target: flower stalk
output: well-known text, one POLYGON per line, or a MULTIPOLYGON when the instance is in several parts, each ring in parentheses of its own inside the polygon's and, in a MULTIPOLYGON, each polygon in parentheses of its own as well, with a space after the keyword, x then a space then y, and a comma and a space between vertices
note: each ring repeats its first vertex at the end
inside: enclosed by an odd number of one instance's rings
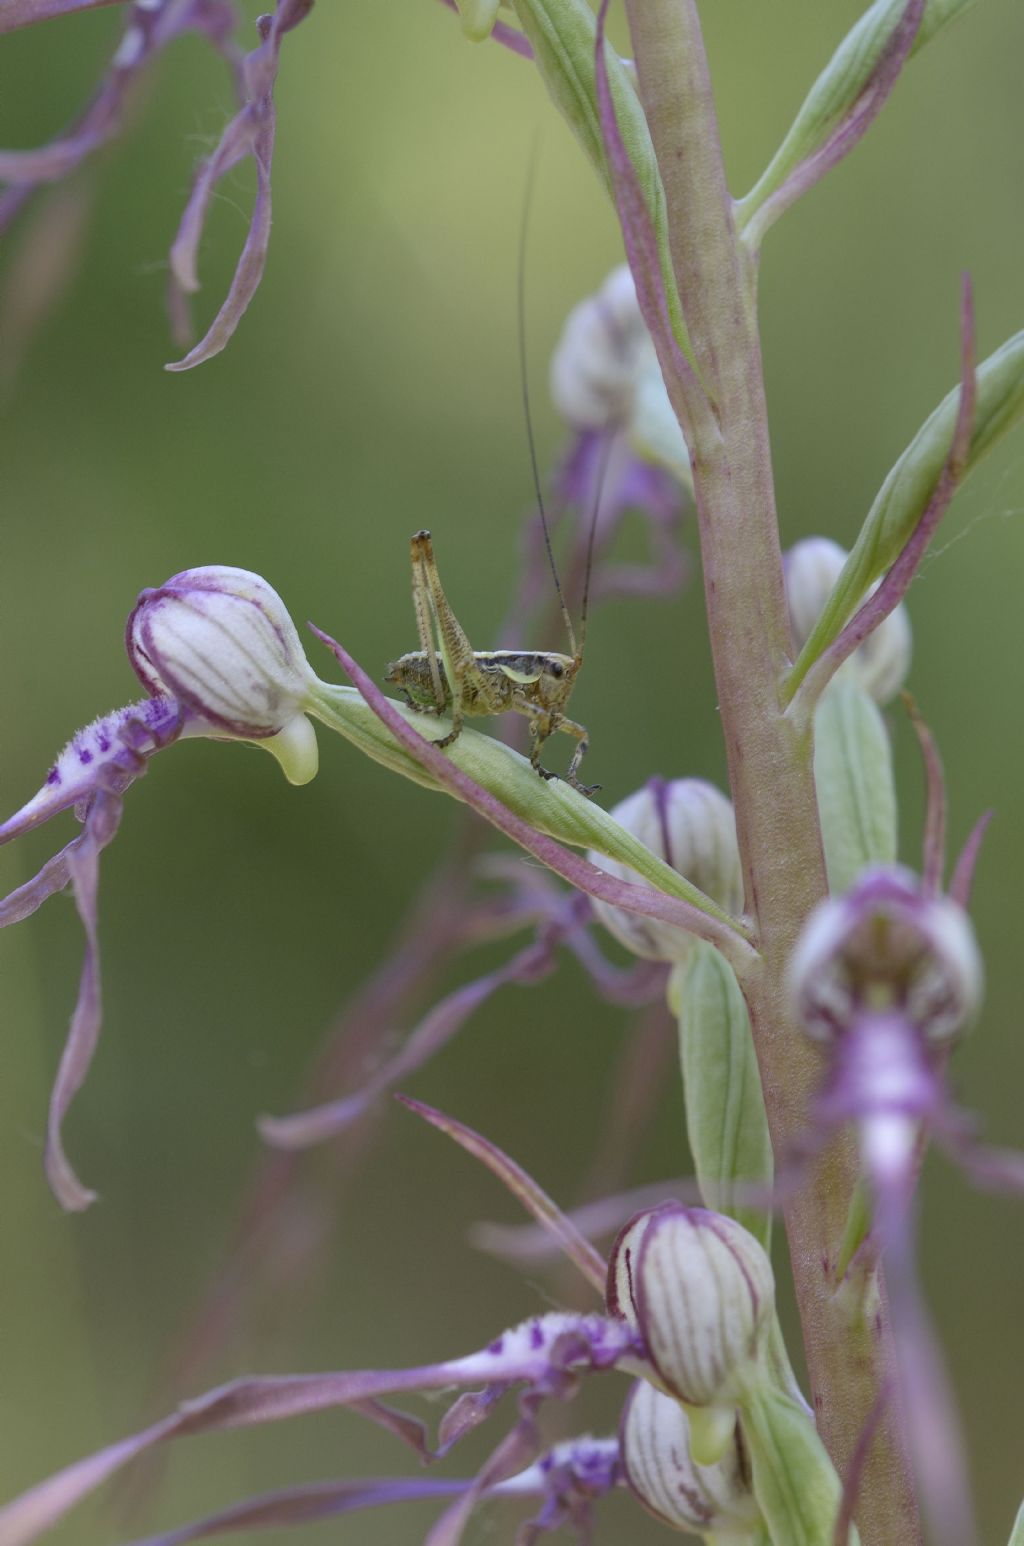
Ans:
MULTIPOLYGON (((744 983, 775 1151, 785 1154, 805 1129, 822 1073, 819 1057, 801 1038, 786 1002, 785 967, 805 918, 827 890, 813 770, 813 736, 786 715, 781 693, 791 653, 756 315, 756 268, 737 237, 695 0, 626 0, 639 86, 666 194, 669 248, 687 329, 712 411, 685 424, 693 465, 711 645, 748 906, 761 959, 744 983)), ((845 1138, 828 1146, 799 1192, 786 1201, 784 1216, 819 1429, 840 1475, 845 1474, 884 1377, 887 1338, 852 1329, 830 1273, 856 1182, 857 1166, 853 1145, 845 1138)), ((912 1543, 920 1537, 911 1481, 891 1406, 866 1465, 858 1521, 865 1546, 897 1538, 912 1543)))

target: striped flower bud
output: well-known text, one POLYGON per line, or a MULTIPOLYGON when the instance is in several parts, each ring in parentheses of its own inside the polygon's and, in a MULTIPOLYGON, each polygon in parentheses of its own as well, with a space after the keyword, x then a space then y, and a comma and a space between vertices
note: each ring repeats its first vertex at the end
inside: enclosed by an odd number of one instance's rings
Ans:
POLYGON ((691 483, 689 455, 666 390, 654 346, 641 313, 632 275, 627 264, 613 270, 599 290, 576 306, 570 314, 552 358, 550 374, 551 395, 557 411, 573 429, 582 434, 623 432, 632 451, 642 460, 667 469, 687 486, 691 483))
POLYGON ((644 1380, 636 1382, 628 1396, 620 1426, 620 1450, 627 1483, 642 1504, 661 1521, 677 1530, 738 1542, 754 1536, 760 1527, 760 1512, 750 1485, 749 1464, 734 1435, 719 1462, 702 1466, 692 1459, 690 1421, 682 1405, 644 1380))
MULTIPOLYGON (((611 813, 615 820, 655 854, 728 911, 738 914, 743 904, 742 878, 732 804, 714 785, 698 779, 665 780, 653 777, 639 790, 618 804, 611 813)), ((611 933, 638 956, 674 963, 686 959, 694 949, 694 937, 668 925, 627 912, 609 903, 594 901, 595 913, 611 933)), ((633 870, 600 854, 590 853, 591 862, 619 878, 632 881, 639 879, 633 870)))
MULTIPOLYGON (((814 537, 796 543, 785 556, 784 563, 787 595, 796 651, 800 651, 812 632, 849 555, 842 547, 828 538, 814 537)), ((860 645, 843 668, 878 704, 885 704, 900 690, 909 670, 912 646, 910 623, 906 607, 901 603, 860 645)))
POLYGON ((308 664, 292 620, 277 593, 258 574, 227 566, 208 566, 176 574, 162 586, 142 592, 127 624, 126 645, 134 669, 151 694, 166 694, 229 736, 262 742, 278 756, 291 783, 306 783, 317 771, 317 751, 314 730, 305 715, 317 678, 308 664))
POLYGON ((687 1405, 690 1428, 689 1453, 703 1466, 721 1461, 734 1435, 736 1404, 764 1378, 763 1356, 774 1313, 774 1280, 769 1259, 757 1240, 735 1220, 710 1211, 669 1202, 632 1218, 619 1234, 608 1260, 607 1311, 639 1332, 658 1380, 666 1392, 687 1405))
POLYGON ((898 866, 869 868, 843 897, 825 900, 811 915, 794 952, 790 967, 790 984, 795 1010, 810 1036, 831 1041, 865 1015, 896 1014, 932 1043, 952 1038, 965 1028, 979 1007, 983 988, 982 962, 967 913, 948 897, 927 893, 916 875, 898 866))

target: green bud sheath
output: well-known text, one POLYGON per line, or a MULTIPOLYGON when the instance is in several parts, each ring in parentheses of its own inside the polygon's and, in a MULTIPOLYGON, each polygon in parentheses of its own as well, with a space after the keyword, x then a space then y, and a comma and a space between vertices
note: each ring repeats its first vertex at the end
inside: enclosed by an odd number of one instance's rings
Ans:
MULTIPOLYGON (((741 1422, 751 1461, 754 1493, 775 1546, 833 1546, 836 1521, 843 1489, 810 1416, 796 1401, 766 1381, 751 1388, 740 1405, 741 1422)), ((848 1546, 857 1546, 860 1537, 851 1527, 848 1546)))
MULTIPOLYGON (((780 187, 795 167, 819 150, 856 106, 905 10, 906 0, 878 0, 851 29, 813 85, 776 154, 754 188, 737 206, 738 223, 742 229, 766 200, 780 187)), ((911 54, 916 53, 948 23, 969 7, 973 0, 930 0, 925 9, 911 54)))
POLYGON ((772 1215, 742 1202, 743 1189, 761 1185, 770 1189, 773 1176, 773 1156, 747 1009, 732 969, 712 946, 697 941, 692 958, 675 972, 669 994, 678 1019, 688 1136, 701 1196, 706 1206, 735 1218, 769 1251, 772 1215))
POLYGON ((857 875, 870 865, 895 863, 897 855, 897 807, 889 736, 880 711, 866 691, 853 681, 836 680, 823 696, 815 716, 815 777, 830 890, 837 895, 849 889, 857 875))
POLYGON ((1022 1504, 1017 1514, 1011 1535, 1008 1542, 1008 1546, 1024 1546, 1024 1504, 1022 1504))
MULTIPOLYGON (((537 831, 576 848, 593 849, 626 865, 658 891, 691 903, 703 912, 735 928, 739 939, 740 929, 729 914, 623 828, 613 817, 560 780, 541 780, 526 758, 492 737, 465 727, 456 743, 445 752, 451 761, 537 831)), ((354 688, 320 683, 312 694, 309 711, 379 763, 425 787, 436 790, 442 787, 394 738, 354 688)), ((424 716, 395 702, 393 706, 419 733, 434 738, 451 726, 446 718, 424 720, 424 716)))

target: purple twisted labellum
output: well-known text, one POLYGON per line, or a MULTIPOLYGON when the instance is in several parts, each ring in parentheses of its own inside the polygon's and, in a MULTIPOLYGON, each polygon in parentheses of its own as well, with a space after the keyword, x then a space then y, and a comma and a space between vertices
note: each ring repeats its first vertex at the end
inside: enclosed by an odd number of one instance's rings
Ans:
POLYGON ((431 1010, 417 1026, 396 1056, 381 1066, 357 1093, 285 1118, 262 1117, 258 1125, 262 1138, 275 1148, 304 1149, 339 1135, 365 1114, 369 1106, 396 1083, 431 1059, 459 1032, 469 1017, 500 988, 511 983, 532 983, 554 966, 551 948, 536 941, 494 971, 453 991, 431 1010))
POLYGON ((422 1501, 459 1495, 472 1485, 471 1480, 427 1478, 384 1478, 378 1479, 313 1483, 269 1493, 252 1498, 175 1530, 134 1542, 131 1546, 184 1546, 197 1540, 241 1531, 313 1523, 368 1508, 394 1503, 422 1501))
POLYGON ((447 1135, 487 1167, 504 1185, 603 1298, 606 1275, 605 1262, 571 1220, 529 1174, 497 1146, 467 1126, 429 1106, 400 1094, 397 1099, 410 1110, 447 1135))
POLYGON ((399 743, 441 784, 512 840, 581 891, 632 911, 669 922, 717 945, 740 974, 752 958, 752 948, 745 935, 688 902, 657 892, 651 887, 618 880, 565 848, 556 840, 534 830, 492 794, 467 775, 410 724, 342 645, 311 623, 311 631, 333 653, 369 707, 399 743))
POLYGON ((930 498, 901 552, 877 587, 813 665, 796 692, 790 712, 797 716, 810 712, 822 691, 842 664, 905 597, 939 522, 951 503, 964 472, 970 450, 976 405, 975 332, 972 290, 968 274, 962 280, 960 318, 961 350, 961 382, 957 416, 949 451, 930 498))
POLYGON ((40 22, 119 3, 121 0, 6 0, 0 10, 0 35, 40 22))
POLYGON ((887 1288, 904 1422, 929 1542, 937 1546, 975 1546, 977 1539, 966 1461, 966 1447, 941 1349, 921 1294, 915 1262, 914 1233, 901 1198, 881 1196, 876 1202, 875 1226, 884 1249, 887 1288))
MULTIPOLYGON (((192 29, 201 32, 234 66, 238 53, 229 39, 237 18, 231 0, 190 0, 182 5, 166 0, 137 0, 128 10, 125 28, 104 78, 87 108, 64 135, 35 150, 0 152, 0 182, 12 184, 12 193, 28 194, 41 184, 66 178, 121 130, 136 86, 158 53, 173 39, 192 29)), ((23 196, 0 206, 0 231, 25 200, 23 196)), ((46 14, 61 14, 70 7, 52 6, 46 14)), ((8 17, 0 13, 0 32, 6 30, 8 17)))
POLYGON ((100 791, 89 807, 83 840, 67 858, 76 907, 85 932, 86 945, 77 1000, 51 1096, 43 1164, 51 1187, 62 1207, 69 1211, 85 1211, 97 1196, 79 1182, 65 1154, 61 1137, 61 1125, 72 1100, 84 1081, 97 1044, 101 1024, 100 967, 97 925, 98 853, 114 838, 120 821, 123 804, 119 796, 100 791))
POLYGON ((598 111, 626 253, 635 282, 638 303, 656 349, 670 394, 673 380, 678 381, 687 395, 704 394, 695 372, 679 344, 672 325, 654 226, 639 181, 618 126, 605 55, 605 26, 609 0, 601 0, 596 19, 595 82, 598 111))
POLYGON ((651 563, 604 565, 596 571, 591 584, 591 601, 621 596, 674 595, 688 574, 688 560, 678 542, 677 532, 682 512, 682 491, 678 480, 665 469, 635 454, 621 428, 600 430, 586 429, 575 434, 555 474, 554 487, 561 501, 581 509, 592 509, 597 504, 596 542, 602 546, 608 543, 627 512, 636 510, 644 517, 651 548, 651 563))
POLYGON ((553 1313, 532 1319, 502 1334, 487 1348, 461 1358, 402 1370, 373 1370, 241 1379, 182 1404, 172 1415, 60 1471, 0 1509, 0 1546, 28 1546, 126 1464, 162 1444, 178 1437, 265 1424, 315 1412, 353 1405, 390 1394, 494 1383, 525 1383, 538 1399, 564 1389, 567 1379, 586 1372, 602 1372, 634 1357, 640 1349, 639 1339, 625 1324, 600 1315, 553 1313))
POLYGON ((249 230, 227 296, 206 334, 184 358, 165 367, 170 371, 185 371, 221 352, 230 340, 261 281, 265 265, 271 225, 271 169, 276 129, 276 112, 273 98, 282 38, 308 15, 314 0, 278 0, 273 17, 259 18, 261 44, 243 62, 247 103, 225 129, 213 155, 200 167, 170 253, 172 312, 179 311, 184 296, 197 290, 196 255, 214 188, 226 173, 251 154, 257 171, 257 189, 249 230))
MULTIPOLYGON (((245 1501, 178 1529, 138 1541, 132 1546, 184 1546, 201 1539, 240 1531, 317 1522, 366 1508, 397 1503, 423 1501, 462 1495, 474 1485, 470 1479, 382 1478, 363 1481, 326 1481, 268 1493, 245 1501)), ((525 1469, 486 1488, 485 1497, 514 1499, 545 1498, 544 1506, 536 1524, 537 1534, 551 1531, 582 1517, 582 1509, 621 1483, 618 1440, 584 1437, 560 1444, 525 1469)))
MULTIPOLYGON (((494 24, 490 37, 510 51, 527 60, 533 60, 534 54, 530 42, 520 31, 499 19, 494 24)), ((458 12, 457 0, 441 0, 452 11, 458 12)))
POLYGON ((121 818, 123 792, 146 770, 150 756, 188 731, 185 711, 174 701, 164 697, 145 700, 94 722, 75 737, 56 761, 39 793, 0 827, 0 843, 7 842, 72 806, 84 807, 84 830, 41 868, 37 875, 0 902, 0 928, 29 916, 50 896, 70 883, 87 939, 77 1001, 50 1100, 44 1158, 46 1176, 61 1206, 70 1211, 82 1211, 95 1200, 95 1194, 80 1184, 62 1148, 61 1127, 71 1101, 83 1083, 96 1048, 101 1022, 100 974, 97 926, 98 855, 114 838, 121 818))
POLYGON ((771 225, 805 193, 818 183, 855 148, 885 106, 913 49, 925 9, 926 0, 908 0, 903 13, 879 57, 859 96, 822 146, 795 167, 782 184, 752 216, 744 233, 746 241, 756 248, 771 225))

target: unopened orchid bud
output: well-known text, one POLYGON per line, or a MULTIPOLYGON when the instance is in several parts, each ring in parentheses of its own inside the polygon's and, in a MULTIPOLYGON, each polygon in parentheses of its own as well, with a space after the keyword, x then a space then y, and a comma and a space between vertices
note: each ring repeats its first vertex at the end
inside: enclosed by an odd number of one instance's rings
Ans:
POLYGON ((635 1217, 622 1229, 609 1258, 607 1300, 609 1313, 623 1319, 640 1333, 655 1372, 665 1390, 690 1407, 691 1453, 703 1465, 721 1459, 735 1424, 734 1407, 764 1375, 764 1355, 774 1310, 774 1281, 769 1258, 754 1237, 733 1219, 707 1210, 668 1203, 635 1217))
MULTIPOLYGON (((743 895, 741 870, 732 804, 714 785, 698 779, 665 780, 655 777, 612 809, 611 816, 657 856, 733 915, 741 911, 743 895)), ((610 932, 632 951, 643 958, 677 962, 687 958, 694 946, 692 935, 600 901, 593 902, 597 915, 610 932)), ((632 869, 596 853, 588 855, 594 864, 619 878, 632 881, 638 878, 632 869)))
POLYGON ((208 566, 182 572, 158 588, 143 591, 127 623, 126 644, 133 667, 151 694, 166 694, 229 736, 260 742, 275 753, 291 783, 306 783, 317 771, 316 735, 305 714, 317 679, 307 661, 292 620, 279 596, 259 575, 230 566, 208 566))
POLYGON ((948 1040, 964 1029, 979 1007, 983 988, 982 964, 971 924, 965 912, 948 897, 928 893, 914 874, 898 866, 868 869, 843 897, 826 900, 811 915, 794 952, 790 967, 790 986, 796 1013, 810 1035, 823 1041, 839 1037, 859 1016, 897 1013, 930 1041, 948 1040))
POLYGON ((666 468, 688 485, 690 481, 689 456, 666 390, 654 346, 639 308, 633 276, 627 264, 613 270, 599 290, 572 309, 552 358, 550 377, 552 397, 559 414, 578 432, 623 430, 635 454, 666 468))
POLYGON ((552 358, 550 382, 553 401, 560 414, 575 428, 600 429, 629 421, 637 380, 654 354, 653 345, 641 314, 631 271, 625 264, 613 270, 599 290, 576 306, 570 313, 552 358))
MULTIPOLYGON (((813 630, 849 555, 840 545, 825 537, 812 537, 797 543, 785 556, 784 563, 787 595, 796 651, 800 652, 813 630)), ((905 606, 901 603, 860 645, 843 668, 877 703, 885 704, 898 692, 908 674, 912 647, 910 623, 905 606)))
POLYGON ((682 1405, 644 1380, 636 1382, 628 1396, 620 1427, 621 1458, 629 1487, 648 1510, 672 1528, 717 1539, 741 1541, 758 1536, 761 1525, 760 1511, 751 1489, 748 1462, 735 1436, 718 1462, 707 1466, 698 1464, 691 1455, 690 1421, 682 1405))

